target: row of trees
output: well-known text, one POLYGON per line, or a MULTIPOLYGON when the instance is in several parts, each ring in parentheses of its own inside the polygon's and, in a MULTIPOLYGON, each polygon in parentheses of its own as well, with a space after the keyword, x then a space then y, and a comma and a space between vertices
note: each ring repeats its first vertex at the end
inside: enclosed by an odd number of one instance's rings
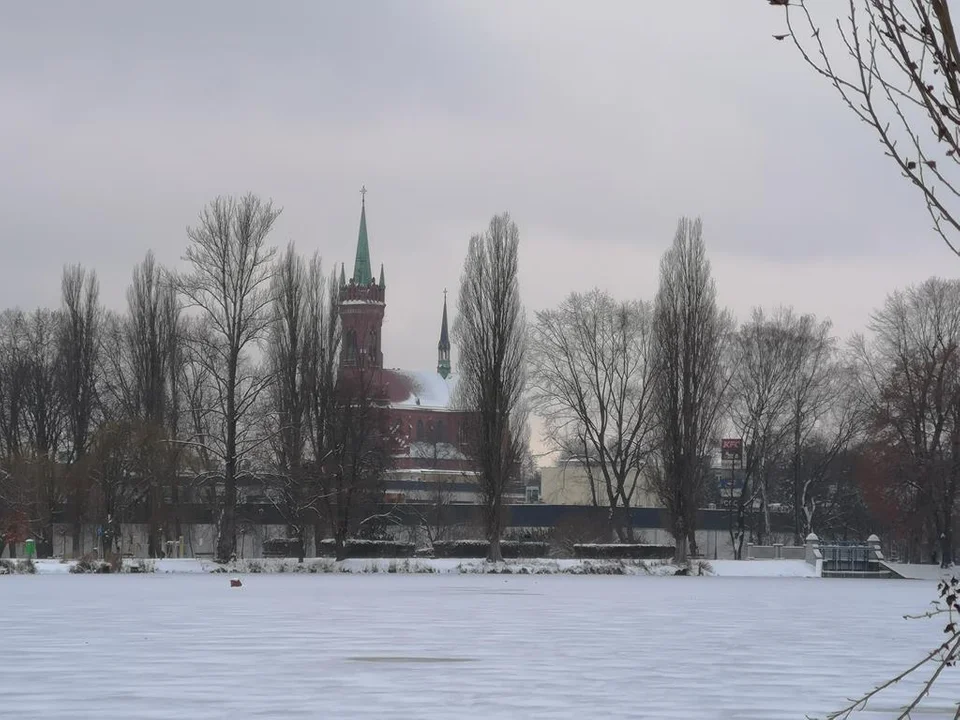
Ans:
POLYGON ((121 522, 135 509, 144 509, 149 526, 148 554, 160 555, 164 539, 181 536, 177 507, 186 501, 206 503, 214 513, 217 558, 230 558, 236 550, 238 486, 261 493, 276 503, 303 555, 305 531, 311 524, 332 534, 341 553, 344 541, 362 519, 358 514, 373 506, 395 437, 383 408, 376 404, 372 376, 361 374, 344 383, 336 375, 339 334, 335 303, 339 285, 324 276, 318 255, 307 261, 291 245, 280 257, 266 242, 279 210, 256 196, 216 199, 201 213, 197 225, 188 229, 187 273, 175 274, 160 267, 150 253, 134 270, 124 314, 108 312, 99 304, 97 276, 80 266, 64 270, 61 307, 57 310, 5 311, 0 317, 0 546, 33 536, 43 554, 53 553, 55 519, 71 523, 73 548, 80 547, 83 522, 98 524, 106 551, 118 549, 121 522))
MULTIPOLYGON (((500 558, 504 493, 526 456, 528 408, 546 418, 546 438, 563 457, 580 459, 590 476, 595 504, 609 508, 611 527, 623 542, 635 539, 630 512, 641 492, 653 492, 668 511, 680 561, 696 551, 697 510, 712 501, 729 508, 731 541, 738 556, 748 538, 762 543, 789 516, 796 543, 809 532, 839 535, 866 515, 905 536, 935 544, 944 563, 951 560, 960 455, 960 284, 936 279, 893 295, 874 315, 869 335, 839 344, 826 321, 784 309, 757 309, 740 327, 718 304, 699 220, 682 219, 662 263, 655 300, 618 302, 602 291, 571 295, 557 308, 538 312, 528 332, 518 288, 519 231, 508 215, 500 215, 469 242, 453 332, 461 353, 457 403, 475 417, 467 448, 478 470, 493 560, 500 558), (713 468, 720 437, 733 435, 745 441, 739 482, 718 495, 713 468)), ((120 524, 133 508, 146 508, 150 555, 160 554, 164 538, 181 534, 175 509, 185 500, 206 502, 214 514, 217 558, 235 554, 240 489, 256 486, 279 510, 302 555, 308 528, 332 536, 340 553, 348 536, 374 527, 381 482, 399 442, 374 371, 339 374, 338 281, 324 275, 319 256, 305 260, 292 245, 279 255, 266 242, 279 210, 253 195, 212 201, 188 231, 187 272, 174 275, 148 255, 134 271, 124 315, 100 307, 96 275, 79 267, 65 268, 59 310, 7 311, 0 318, 0 543, 33 534, 52 553, 54 519, 66 518, 78 548, 84 521, 98 524, 107 547, 117 546, 120 524)))
POLYGON ((832 334, 830 322, 782 308, 756 309, 740 327, 718 305, 699 221, 682 220, 661 264, 660 285, 654 301, 617 301, 605 292, 573 293, 558 307, 537 313, 531 332, 531 397, 546 421, 546 438, 561 457, 584 463, 595 504, 610 508, 611 526, 622 542, 634 539, 629 513, 642 491, 652 492, 669 512, 680 559, 696 550, 696 511, 713 500, 730 510, 730 539, 738 558, 748 538, 762 544, 786 518, 797 544, 810 532, 839 537, 869 522, 936 551, 944 564, 952 561, 960 456, 960 366, 960 282, 936 279, 891 295, 873 316, 868 333, 841 344, 832 334), (743 438, 743 455, 737 480, 719 493, 716 472, 721 437, 743 438))

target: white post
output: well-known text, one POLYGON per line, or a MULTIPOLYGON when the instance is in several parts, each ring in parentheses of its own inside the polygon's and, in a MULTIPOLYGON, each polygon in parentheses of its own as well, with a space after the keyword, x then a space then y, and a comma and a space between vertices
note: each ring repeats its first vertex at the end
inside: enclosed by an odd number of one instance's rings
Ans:
POLYGON ((820 552, 820 544, 818 536, 811 532, 806 538, 805 542, 806 554, 805 558, 808 563, 812 565, 816 565, 816 561, 823 558, 820 552))

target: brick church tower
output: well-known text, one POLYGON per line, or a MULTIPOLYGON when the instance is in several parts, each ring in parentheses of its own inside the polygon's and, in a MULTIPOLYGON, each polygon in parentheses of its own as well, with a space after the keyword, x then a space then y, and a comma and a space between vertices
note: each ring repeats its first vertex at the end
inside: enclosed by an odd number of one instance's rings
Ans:
POLYGON ((385 288, 383 268, 381 264, 379 283, 372 276, 365 212, 365 187, 361 190, 362 204, 355 263, 352 277, 346 283, 345 272, 341 265, 339 305, 342 333, 342 350, 340 356, 341 369, 358 368, 383 368, 383 358, 381 340, 385 306, 385 288))

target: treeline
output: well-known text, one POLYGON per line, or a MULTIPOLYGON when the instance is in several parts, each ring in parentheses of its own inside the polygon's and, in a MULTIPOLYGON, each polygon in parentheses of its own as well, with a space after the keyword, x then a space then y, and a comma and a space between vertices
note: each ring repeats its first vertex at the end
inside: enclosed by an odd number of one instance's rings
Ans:
POLYGON ((291 245, 280 255, 266 241, 280 210, 252 194, 241 198, 220 198, 210 203, 187 233, 186 272, 175 273, 158 265, 150 252, 133 272, 124 314, 103 309, 95 272, 77 266, 64 268, 60 308, 0 313, 0 547, 34 537, 41 555, 53 554, 55 520, 72 525, 72 548, 80 547, 82 525, 91 522, 100 528, 106 553, 119 548, 120 525, 135 507, 148 509, 150 556, 160 555, 164 540, 182 535, 175 507, 182 502, 208 502, 216 519, 216 556, 224 560, 235 554, 237 531, 236 508, 241 488, 268 498, 278 507, 301 551, 307 525, 318 525, 342 547, 368 507, 374 507, 396 438, 383 408, 375 402, 371 376, 360 371, 346 383, 336 377, 340 337, 336 311, 338 281, 325 276, 318 254, 306 260, 291 245))
POLYGON ((740 325, 718 305, 699 221, 680 221, 673 245, 662 258, 659 287, 653 300, 620 301, 599 290, 571 294, 558 307, 537 313, 531 332, 530 388, 535 407, 546 419, 546 439, 563 459, 583 462, 596 504, 610 508, 611 523, 621 542, 634 539, 627 511, 644 492, 652 492, 670 513, 679 556, 696 551, 695 509, 711 502, 730 511, 730 541, 738 558, 746 541, 771 542, 774 513, 788 514, 796 544, 812 531, 828 539, 863 539, 863 533, 882 532, 914 549, 914 558, 952 563, 960 461, 960 282, 936 278, 894 293, 873 314, 866 332, 843 341, 831 335, 831 322, 785 308, 757 308, 740 325), (742 459, 719 466, 720 440, 725 437, 742 439, 742 459), (725 482, 734 470, 736 483, 725 482))
MULTIPOLYGON (((829 321, 783 308, 758 308, 740 325, 718 303, 700 221, 683 219, 661 262, 659 284, 652 299, 617 300, 604 292, 573 293, 557 307, 536 313, 528 324, 520 299, 517 225, 504 213, 469 241, 453 333, 460 354, 457 404, 473 416, 464 448, 476 469, 491 559, 500 559, 504 495, 529 461, 527 411, 534 410, 546 419, 545 438, 562 459, 581 461, 590 478, 594 504, 609 508, 610 528, 622 543, 635 539, 628 510, 649 492, 666 508, 680 561, 697 552, 696 510, 709 504, 729 509, 731 542, 738 557, 747 541, 768 542, 786 514, 796 543, 812 532, 833 540, 879 531, 952 562, 960 454, 960 282, 935 278, 890 295, 862 334, 843 341, 833 336, 829 321), (723 437, 742 438, 744 450, 732 484, 716 462, 723 437)), ((233 556, 238 536, 236 510, 244 492, 257 494, 276 505, 303 555, 306 533, 332 538, 341 556, 347 538, 382 535, 383 480, 400 441, 374 374, 361 368, 340 374, 339 280, 323 271, 319 256, 304 258, 291 246, 279 254, 267 241, 279 210, 254 195, 213 200, 189 229, 183 273, 159 267, 150 253, 134 270, 123 314, 102 308, 95 273, 80 267, 64 268, 60 308, 0 313, 0 545, 34 537, 42 554, 54 552, 54 524, 68 522, 76 549, 85 523, 99 526, 106 550, 118 548, 120 525, 135 507, 149 518, 149 555, 159 555, 165 539, 180 537, 177 504, 202 501, 214 510, 219 560, 233 556)))

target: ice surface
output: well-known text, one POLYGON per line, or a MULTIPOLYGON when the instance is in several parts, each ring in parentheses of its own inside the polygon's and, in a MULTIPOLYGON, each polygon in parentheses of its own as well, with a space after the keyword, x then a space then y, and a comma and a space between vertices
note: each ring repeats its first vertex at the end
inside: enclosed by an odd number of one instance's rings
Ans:
MULTIPOLYGON (((226 574, 78 575, 6 576, 0 580, 2 671, 0 675, 0 716, 19 720, 169 718, 196 720, 211 718, 614 718, 772 720, 824 713, 916 660, 941 637, 940 622, 901 620, 903 613, 923 611, 935 594, 935 583, 882 580, 825 580, 757 578, 398 575, 246 575, 243 588, 231 588, 226 574)), ((922 717, 951 717, 951 704, 960 699, 960 670, 948 670, 922 717)), ((895 688, 854 720, 888 718, 913 686, 895 688)))

